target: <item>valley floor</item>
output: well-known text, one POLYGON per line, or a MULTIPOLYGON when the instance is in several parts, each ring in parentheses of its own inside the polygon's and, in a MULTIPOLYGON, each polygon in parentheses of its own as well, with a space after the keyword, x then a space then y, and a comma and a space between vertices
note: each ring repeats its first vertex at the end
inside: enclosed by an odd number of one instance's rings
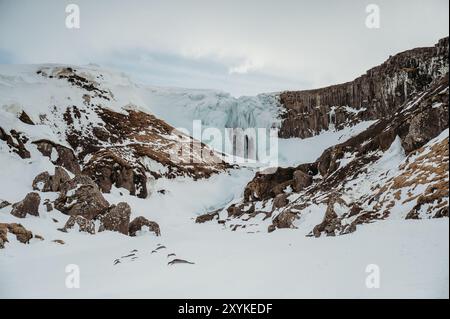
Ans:
MULTIPOLYGON (((172 189, 167 195, 156 195, 146 200, 120 194, 117 190, 106 197, 111 202, 119 202, 125 197, 132 207, 134 215, 143 215, 157 221, 161 225, 162 237, 157 237, 148 233, 134 238, 111 232, 105 232, 94 235, 74 231, 67 233, 58 232, 51 218, 56 218, 62 226, 67 217, 54 211, 38 217, 28 217, 19 221, 34 233, 46 235, 45 241, 32 240, 29 246, 12 241, 6 249, 0 251, 0 298, 241 298, 437 298, 449 298, 449 219, 409 221, 401 220, 382 221, 360 227, 357 232, 346 236, 316 238, 304 237, 310 227, 301 227, 297 230, 278 230, 270 234, 265 231, 254 233, 239 231, 233 232, 216 223, 194 224, 195 211, 202 212, 237 196, 253 173, 241 171, 215 176, 212 180, 192 183, 181 180, 162 182, 158 187, 172 189), (80 272, 80 288, 66 288, 66 266, 76 264, 80 272), (377 264, 380 274, 380 288, 366 288, 367 265, 377 264), (174 258, 185 259, 196 264, 167 264, 174 258), (63 239, 66 245, 55 244, 52 239, 63 239), (162 244, 165 248, 155 249, 162 244), (114 265, 116 258, 121 262, 114 265)), ((3 208, 0 212, 2 222, 18 221, 3 208)))

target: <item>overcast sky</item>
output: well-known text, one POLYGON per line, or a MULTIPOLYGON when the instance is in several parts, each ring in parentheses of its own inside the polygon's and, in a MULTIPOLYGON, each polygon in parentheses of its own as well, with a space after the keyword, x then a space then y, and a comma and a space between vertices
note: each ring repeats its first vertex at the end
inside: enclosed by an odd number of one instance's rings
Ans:
POLYGON ((432 45, 449 33, 449 0, 317 0, 313 1, 287 0, 136 0, 119 1, 109 0, 82 1, 0 0, 0 63, 59 63, 82 64, 94 63, 126 72, 138 82, 158 86, 173 86, 195 88, 212 88, 227 91, 236 96, 292 89, 307 89, 352 80, 373 66, 380 64, 392 54, 415 47, 432 45), (80 9, 80 29, 67 29, 65 23, 65 6, 70 3, 78 4, 80 9), (380 7, 380 29, 366 28, 366 6, 372 2, 380 7))

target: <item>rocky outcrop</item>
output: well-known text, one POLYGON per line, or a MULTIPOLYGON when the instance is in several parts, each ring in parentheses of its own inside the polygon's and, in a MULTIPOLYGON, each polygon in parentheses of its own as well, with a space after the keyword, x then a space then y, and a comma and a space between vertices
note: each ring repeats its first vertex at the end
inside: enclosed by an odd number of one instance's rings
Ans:
POLYGON ((93 219, 104 212, 109 207, 109 203, 105 199, 96 183, 88 177, 83 175, 79 175, 62 185, 60 194, 55 203, 55 208, 65 214, 76 216, 81 216, 89 220, 93 219))
POLYGON ((129 226, 130 222, 131 208, 126 202, 122 202, 116 205, 113 205, 106 210, 102 215, 98 216, 98 218, 100 221, 100 225, 99 232, 107 230, 119 232, 123 234, 128 235, 129 226))
POLYGON ((63 167, 74 174, 78 174, 81 172, 79 163, 74 153, 71 149, 48 140, 39 140, 33 142, 42 155, 47 157, 51 160, 53 164, 63 167), (56 154, 57 158, 55 160, 56 154))
POLYGON ((6 224, 8 223, 0 223, 0 249, 4 248, 6 243, 8 242, 8 240, 7 236, 8 232, 9 232, 17 237, 15 238, 20 242, 25 244, 29 243, 30 239, 34 237, 31 231, 29 231, 20 224, 14 223, 6 224))
POLYGON ((138 164, 134 165, 120 156, 110 149, 95 153, 82 172, 91 177, 99 186, 102 192, 109 193, 113 185, 119 188, 123 188, 129 191, 131 195, 135 195, 141 198, 146 198, 148 194, 146 183, 147 183, 147 178, 144 167, 138 164))
POLYGON ((149 231, 154 232, 156 236, 160 236, 161 234, 159 225, 155 222, 147 220, 145 217, 141 216, 136 218, 129 224, 129 226, 128 231, 129 235, 133 237, 136 236, 137 232, 141 231, 143 227, 147 227, 149 231))
POLYGON ((11 150, 13 152, 17 154, 23 159, 31 158, 30 157, 30 153, 26 148, 24 144, 28 142, 28 138, 22 133, 15 130, 11 130, 8 135, 8 133, 1 127, 0 128, 0 140, 1 140, 5 141, 8 146, 11 150))
POLYGON ((347 234, 355 231, 358 225, 389 218, 393 209, 404 218, 436 218, 448 215, 448 134, 444 132, 449 127, 448 112, 449 82, 445 75, 436 79, 422 91, 414 94, 392 114, 380 119, 366 130, 342 143, 328 148, 315 162, 290 168, 279 168, 274 172, 269 174, 257 173, 254 179, 246 186, 243 199, 219 210, 228 212, 227 224, 231 230, 247 229, 257 222, 252 222, 258 214, 263 213, 267 216, 262 220, 259 216, 257 223, 262 223, 270 217, 272 222, 266 229, 270 232, 280 228, 295 228, 295 220, 303 214, 324 213, 323 221, 311 230, 311 236, 331 236, 347 234), (385 161, 395 160, 398 167, 388 166, 385 161), (423 190, 417 195, 418 189, 423 190))
POLYGON ((34 192, 30 192, 32 193, 27 194, 25 198, 21 201, 12 205, 12 209, 11 214, 19 218, 25 218, 27 214, 29 214, 35 216, 39 216, 39 209, 40 201, 41 199, 39 194, 34 192))
POLYGON ((354 124, 360 121, 378 119, 394 114, 397 108, 413 97, 417 93, 423 91, 435 80, 445 75, 448 71, 448 50, 449 42, 448 37, 443 39, 434 47, 419 48, 403 52, 389 58, 385 63, 370 70, 365 74, 353 81, 320 89, 301 91, 288 91, 280 94, 280 101, 284 108, 282 124, 279 134, 282 138, 297 137, 306 138, 317 134, 323 130, 327 130, 333 127, 339 129, 348 124, 354 124))
POLYGON ((53 176, 46 172, 41 173, 35 177, 32 184, 33 190, 45 192, 56 192, 61 191, 63 183, 70 181, 70 177, 68 173, 64 169, 60 167, 55 167, 55 173, 53 176))

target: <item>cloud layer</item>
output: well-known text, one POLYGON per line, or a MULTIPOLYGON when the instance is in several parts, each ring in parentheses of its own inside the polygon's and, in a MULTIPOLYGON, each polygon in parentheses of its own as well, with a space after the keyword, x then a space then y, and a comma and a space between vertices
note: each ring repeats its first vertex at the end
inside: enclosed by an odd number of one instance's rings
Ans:
POLYGON ((414 47, 432 45, 440 38, 448 35, 448 0, 384 0, 376 1, 346 0, 335 1, 265 0, 226 1, 198 0, 130 1, 98 0, 59 1, 0 0, 0 63, 40 63, 49 62, 83 64, 90 62, 119 68, 150 84, 224 89, 236 95, 287 89, 316 87, 351 80, 369 68, 382 62, 391 54, 414 47), (70 3, 79 4, 81 29, 70 29, 65 28, 65 6, 70 3), (365 26, 366 6, 375 2, 380 8, 381 29, 369 29, 365 26))

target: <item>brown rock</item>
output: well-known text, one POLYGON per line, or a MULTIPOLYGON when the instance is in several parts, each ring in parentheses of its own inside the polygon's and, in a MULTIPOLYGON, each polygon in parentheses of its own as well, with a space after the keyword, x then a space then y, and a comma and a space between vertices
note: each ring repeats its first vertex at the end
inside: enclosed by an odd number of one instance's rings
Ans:
POLYGON ((273 206, 272 210, 278 209, 283 207, 289 204, 289 202, 287 198, 290 195, 288 194, 280 194, 276 196, 273 201, 273 206))
POLYGON ((109 207, 107 211, 99 217, 101 224, 99 230, 99 232, 107 230, 112 231, 116 231, 126 235, 128 235, 130 219, 131 211, 130 207, 126 202, 122 202, 117 205, 113 205, 109 207))
POLYGON ((4 248, 4 244, 8 241, 7 237, 7 233, 9 232, 15 235, 18 241, 25 244, 30 242, 29 241, 33 236, 32 232, 26 229, 20 224, 14 223, 8 224, 4 223, 0 223, 0 248, 4 248))
POLYGON ((25 218, 27 214, 29 214, 35 216, 39 216, 39 207, 41 198, 40 197, 38 193, 32 192, 28 194, 27 194, 25 198, 20 202, 13 204, 11 214, 19 218, 25 218))
POLYGON ((82 216, 70 216, 64 227, 60 230, 67 233, 67 230, 71 229, 76 225, 78 225, 79 231, 82 232, 86 232, 90 234, 95 234, 95 225, 94 221, 90 220, 87 219, 82 216))
POLYGON ((309 175, 300 170, 298 170, 294 172, 294 180, 293 185, 294 191, 299 192, 305 188, 311 185, 313 180, 312 176, 309 175))
POLYGON ((203 223, 211 221, 215 218, 218 219, 219 217, 219 211, 215 211, 210 213, 209 213, 198 216, 195 221, 197 223, 203 223))
POLYGON ((160 236, 160 229, 159 225, 155 222, 147 220, 145 217, 141 216, 136 218, 129 224, 129 228, 128 231, 130 236, 136 236, 136 233, 141 230, 144 226, 148 227, 150 231, 155 232, 156 236, 160 236))
POLYGON ((63 167, 74 174, 80 174, 81 170, 77 159, 72 150, 66 147, 52 142, 48 140, 39 140, 32 143, 36 144, 38 149, 42 155, 47 157, 52 158, 52 154, 54 149, 58 155, 58 158, 52 162, 56 165, 63 167))
POLYGON ((33 189, 44 192, 56 192, 60 191, 63 184, 70 181, 70 177, 68 173, 61 167, 55 167, 55 173, 53 176, 46 172, 41 173, 34 178, 32 185, 33 189))
POLYGON ((55 208, 63 213, 68 215, 81 216, 85 217, 87 219, 93 219, 104 212, 109 207, 109 203, 105 199, 97 186, 88 176, 78 175, 73 179, 65 183, 61 187, 61 192, 55 203, 55 208))

